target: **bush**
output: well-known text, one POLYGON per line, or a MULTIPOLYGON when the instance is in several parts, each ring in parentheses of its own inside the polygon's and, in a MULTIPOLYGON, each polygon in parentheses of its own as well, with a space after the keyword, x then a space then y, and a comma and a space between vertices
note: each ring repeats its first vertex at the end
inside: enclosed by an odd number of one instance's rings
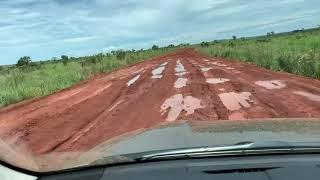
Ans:
POLYGON ((168 48, 172 48, 176 47, 172 44, 168 45, 168 48))
POLYGON ((160 46, 154 45, 152 46, 152 50, 156 50, 160 48, 158 47, 160 46))
POLYGON ((30 64, 31 62, 31 58, 28 56, 24 56, 20 58, 17 63, 16 66, 21 67, 22 66, 26 66, 30 64))
POLYGON ((64 55, 62 55, 61 58, 63 64, 66 65, 67 65, 69 60, 68 56, 64 55))
POLYGON ((209 42, 201 42, 201 47, 207 47, 211 44, 209 42))
POLYGON ((235 40, 238 38, 234 35, 233 37, 232 35, 232 39, 235 40))

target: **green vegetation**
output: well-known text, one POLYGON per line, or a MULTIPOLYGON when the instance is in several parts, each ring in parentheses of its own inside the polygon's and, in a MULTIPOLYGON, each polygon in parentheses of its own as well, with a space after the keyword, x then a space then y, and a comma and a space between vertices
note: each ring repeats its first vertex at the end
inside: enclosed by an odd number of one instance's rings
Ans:
POLYGON ((18 68, 20 66, 26 66, 30 64, 31 62, 31 58, 29 56, 25 56, 23 57, 22 57, 18 60, 17 64, 18 68))
POLYGON ((292 32, 277 34, 270 32, 265 36, 249 38, 238 37, 234 35, 228 40, 215 40, 211 42, 203 42, 197 45, 182 44, 175 46, 171 44, 166 47, 160 47, 154 44, 150 50, 135 50, 127 51, 123 50, 111 51, 111 53, 102 53, 95 55, 76 58, 62 55, 60 59, 54 57, 48 61, 33 62, 29 56, 20 57, 16 65, 4 66, 0 66, 0 107, 27 99, 48 95, 60 90, 71 86, 80 81, 85 80, 97 73, 104 72, 108 72, 124 66, 142 61, 176 49, 180 47, 195 47, 201 52, 213 57, 224 57, 253 63, 272 70, 283 71, 314 78, 320 79, 320 28, 306 30, 296 30, 292 32))
POLYGON ((108 72, 124 66, 142 61, 176 49, 176 47, 169 48, 157 48, 156 50, 148 49, 150 50, 126 51, 122 50, 114 51, 111 53, 102 54, 102 53, 96 55, 77 58, 62 55, 61 59, 53 58, 49 61, 32 62, 30 57, 27 56, 20 58, 15 66, 0 66, 0 107, 35 97, 41 97, 71 86, 80 81, 85 80, 97 73, 104 72, 108 72))
POLYGON ((287 33, 276 34, 272 31, 265 36, 250 38, 238 38, 234 36, 229 40, 225 40, 209 42, 203 42, 196 46, 199 51, 210 56, 217 57, 222 57, 244 61, 253 63, 266 68, 277 71, 283 71, 309 77, 320 79, 320 28, 305 30, 297 30, 287 33))

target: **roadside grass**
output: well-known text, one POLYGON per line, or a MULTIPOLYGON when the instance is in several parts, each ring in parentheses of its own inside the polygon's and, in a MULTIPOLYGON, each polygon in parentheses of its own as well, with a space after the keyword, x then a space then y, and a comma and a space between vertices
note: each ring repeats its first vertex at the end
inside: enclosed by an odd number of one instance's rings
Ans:
POLYGON ((276 34, 262 37, 231 40, 216 41, 196 46, 199 52, 200 52, 213 57, 224 57, 230 59, 253 63, 259 66, 276 71, 282 71, 317 79, 320 79, 320 29, 300 31, 279 35, 276 34))
POLYGON ((155 50, 146 50, 135 52, 127 52, 124 58, 119 59, 116 55, 108 54, 98 54, 98 55, 82 57, 75 60, 71 60, 65 64, 61 61, 51 61, 38 63, 33 66, 15 67, 3 69, 0 74, 0 107, 6 106, 10 104, 22 101, 31 98, 45 96, 66 88, 71 86, 81 81, 85 80, 98 73, 111 71, 115 69, 146 60, 153 57, 175 50, 177 48, 162 48, 155 50))
POLYGON ((95 55, 69 59, 68 61, 64 60, 54 60, 34 63, 30 65, 21 67, 9 66, 0 66, 0 107, 32 98, 37 97, 45 96, 66 88, 89 78, 93 75, 99 73, 112 71, 118 68, 146 60, 153 57, 175 50, 180 47, 194 47, 200 52, 213 57, 222 57, 233 60, 238 60, 252 63, 276 71, 283 71, 313 78, 320 79, 320 28, 315 29, 299 31, 280 34, 270 34, 265 36, 250 38, 242 38, 238 39, 234 36, 231 40, 217 40, 194 45, 184 44, 176 47, 171 45, 165 48, 154 47, 154 49, 134 51, 120 51, 113 53, 95 55))

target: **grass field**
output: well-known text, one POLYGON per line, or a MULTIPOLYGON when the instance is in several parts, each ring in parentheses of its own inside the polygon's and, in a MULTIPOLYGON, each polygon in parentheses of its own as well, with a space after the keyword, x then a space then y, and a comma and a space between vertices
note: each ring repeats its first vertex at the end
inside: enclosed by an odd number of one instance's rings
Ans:
POLYGON ((162 48, 155 50, 146 50, 134 52, 126 52, 125 55, 99 54, 99 55, 83 57, 71 60, 67 60, 69 62, 57 61, 37 62, 27 66, 21 67, 2 67, 0 70, 0 107, 35 97, 41 97, 71 86, 78 82, 85 80, 97 73, 110 71, 154 57, 176 49, 177 48, 162 48))
POLYGON ((207 55, 215 57, 224 57, 230 59, 250 62, 269 69, 277 71, 282 71, 314 78, 320 79, 320 28, 314 29, 272 35, 271 33, 267 36, 251 38, 244 38, 209 42, 200 44, 196 46, 199 51, 207 55))

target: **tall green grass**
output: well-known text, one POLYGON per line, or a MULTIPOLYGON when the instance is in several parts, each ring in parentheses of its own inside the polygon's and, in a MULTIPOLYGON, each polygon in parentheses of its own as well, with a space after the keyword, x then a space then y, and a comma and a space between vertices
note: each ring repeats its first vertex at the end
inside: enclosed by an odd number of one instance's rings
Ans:
POLYGON ((278 35, 268 36, 256 38, 246 39, 228 40, 211 42, 208 46, 198 45, 197 49, 201 52, 210 56, 217 57, 223 57, 253 63, 266 68, 277 71, 283 71, 314 78, 320 79, 320 29, 316 29, 316 30, 278 35))
POLYGON ((65 64, 61 61, 52 62, 38 63, 34 66, 28 66, 17 68, 18 67, 2 69, 0 75, 0 107, 4 106, 24 100, 36 97, 39 97, 51 94, 60 90, 71 86, 78 82, 85 80, 98 73, 111 71, 124 66, 135 63, 140 62, 158 55, 174 50, 174 48, 163 48, 155 50, 147 50, 136 52, 127 52, 124 59, 118 59, 116 55, 107 54, 78 58, 65 64), (100 57, 99 62, 94 60, 100 57))

